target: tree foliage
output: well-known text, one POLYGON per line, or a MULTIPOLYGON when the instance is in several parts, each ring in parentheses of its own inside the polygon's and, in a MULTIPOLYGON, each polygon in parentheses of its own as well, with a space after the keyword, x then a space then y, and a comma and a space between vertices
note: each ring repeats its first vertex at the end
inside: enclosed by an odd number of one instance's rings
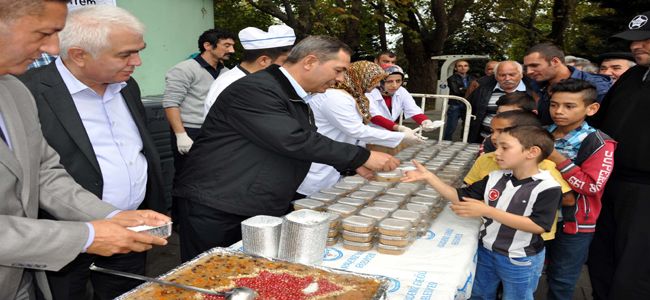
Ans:
POLYGON ((600 8, 599 13, 586 15, 581 21, 586 26, 596 34, 594 35, 600 38, 596 40, 585 41, 585 37, 581 35, 576 38, 580 43, 588 45, 580 49, 588 53, 600 53, 614 51, 629 51, 629 42, 613 39, 615 40, 606 39, 612 35, 627 29, 630 21, 633 17, 650 9, 650 1, 646 0, 591 0, 584 1, 600 8))
POLYGON ((409 89, 413 92, 434 92, 438 69, 438 64, 429 58, 434 55, 451 54, 485 54, 497 60, 506 58, 520 60, 527 48, 539 42, 550 41, 556 43, 569 54, 590 58, 609 50, 625 50, 628 44, 609 41, 608 37, 624 28, 630 18, 646 9, 648 0, 318 0, 215 0, 215 24, 235 32, 247 26, 264 28, 272 23, 282 22, 294 28, 299 39, 315 33, 336 36, 356 50, 355 59, 372 57, 377 52, 391 48, 400 54, 399 61, 409 74, 409 89))
MULTIPOLYGON (((237 35, 239 31, 247 27, 256 27, 265 30, 269 26, 278 23, 271 15, 261 13, 243 0, 240 1, 235 0, 231 1, 214 1, 214 13, 215 19, 214 21, 215 27, 229 31, 237 35)), ((236 53, 227 61, 224 63, 229 67, 233 67, 240 59, 243 48, 242 48, 240 43, 235 43, 236 53)))

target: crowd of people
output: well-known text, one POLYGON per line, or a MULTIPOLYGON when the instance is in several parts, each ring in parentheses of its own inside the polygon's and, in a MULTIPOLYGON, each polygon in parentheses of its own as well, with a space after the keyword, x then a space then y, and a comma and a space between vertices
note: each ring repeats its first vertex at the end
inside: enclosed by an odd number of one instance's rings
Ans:
MULTIPOLYGON (((129 12, 116 6, 91 6, 68 13, 65 0, 0 1, 0 177, 1 204, 0 295, 2 299, 84 299, 91 292, 96 299, 112 299, 138 285, 138 281, 89 272, 90 264, 143 275, 147 250, 167 240, 126 229, 132 226, 177 222, 183 262, 215 246, 227 247, 241 239, 241 221, 256 215, 281 216, 291 211, 291 200, 307 197, 334 184, 343 176, 357 174, 370 180, 377 171, 394 170, 401 162, 386 153, 366 149, 368 144, 392 147, 424 143, 423 131, 443 130, 445 138, 451 139, 464 108, 460 102, 450 102, 446 123, 429 119, 404 87, 406 75, 393 52, 380 52, 374 61, 351 61, 352 49, 335 38, 311 35, 298 42, 292 28, 276 24, 265 30, 249 27, 235 35, 219 29, 206 30, 198 38, 199 55, 178 63, 166 73, 163 105, 170 127, 175 169, 171 211, 163 203, 161 161, 147 126, 139 88, 132 74, 142 62, 139 54, 145 47, 145 26, 129 12), (242 61, 231 70, 224 66, 238 41, 243 47, 242 61), (44 52, 57 57, 27 71, 27 66, 44 52), (415 126, 399 125, 400 116, 413 119, 415 126)), ((650 192, 649 135, 643 133, 643 118, 650 113, 650 23, 650 11, 634 17, 625 31, 613 37, 630 41, 630 51, 599 55, 600 71, 571 65, 559 47, 546 43, 531 46, 521 60, 491 61, 485 65, 485 77, 471 77, 469 61, 456 61, 454 75, 448 79, 451 94, 469 99, 474 118, 470 125, 469 142, 481 143, 480 154, 460 189, 448 186, 419 162, 401 181, 425 181, 451 202, 452 211, 462 217, 482 217, 472 299, 532 299, 545 264, 549 299, 571 299, 583 265, 588 263, 595 299, 643 299, 650 296, 650 264, 643 255, 650 250, 646 195, 650 192)))

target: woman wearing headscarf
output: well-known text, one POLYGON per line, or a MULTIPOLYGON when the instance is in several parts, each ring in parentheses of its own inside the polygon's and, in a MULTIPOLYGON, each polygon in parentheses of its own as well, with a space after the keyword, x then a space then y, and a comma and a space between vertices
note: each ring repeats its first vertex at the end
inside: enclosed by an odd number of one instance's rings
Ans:
MULTIPOLYGON (((363 146, 367 143, 380 145, 388 147, 397 147, 402 141, 406 144, 413 144, 422 142, 421 138, 415 133, 392 132, 368 126, 370 120, 369 101, 364 94, 375 88, 387 75, 379 65, 366 61, 358 61, 350 65, 343 81, 338 83, 324 93, 314 95, 309 101, 309 106, 313 111, 316 124, 319 133, 337 141, 363 146)), ((297 191, 297 197, 310 195, 324 188, 331 187, 340 179, 341 175, 337 170, 330 166, 313 162, 308 174, 297 191)))

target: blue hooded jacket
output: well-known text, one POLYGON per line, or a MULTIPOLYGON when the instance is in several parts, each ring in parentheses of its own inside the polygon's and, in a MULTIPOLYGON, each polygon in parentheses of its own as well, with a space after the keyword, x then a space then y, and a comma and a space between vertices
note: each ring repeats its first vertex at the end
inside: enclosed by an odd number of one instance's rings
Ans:
MULTIPOLYGON (((589 82, 596 87, 598 96, 597 95, 597 100, 600 104, 611 85, 611 80, 608 76, 590 73, 579 70, 571 66, 567 66, 571 72, 571 78, 584 80, 589 82)), ((547 91, 548 84, 546 81, 541 83, 537 83, 538 89, 538 93, 540 96, 538 103, 538 114, 542 125, 548 125, 553 124, 550 114, 550 96, 547 91)))

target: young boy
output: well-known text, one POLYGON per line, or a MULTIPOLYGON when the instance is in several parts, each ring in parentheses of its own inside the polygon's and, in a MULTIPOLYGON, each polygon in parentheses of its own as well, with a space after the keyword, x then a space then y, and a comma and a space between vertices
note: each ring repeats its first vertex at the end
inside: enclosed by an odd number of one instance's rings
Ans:
POLYGON ((601 208, 601 199, 605 185, 613 168, 613 161, 616 142, 600 131, 588 125, 585 121, 586 117, 594 115, 599 109, 596 88, 588 82, 576 79, 566 79, 552 86, 550 113, 554 123, 547 128, 555 140, 555 150, 548 158, 553 161, 565 180, 569 183, 575 194, 574 201, 562 201, 562 219, 558 224, 558 232, 554 241, 548 244, 548 255, 549 263, 547 271, 549 288, 548 299, 572 299, 576 283, 586 259, 601 208))
MULTIPOLYGON (((513 92, 504 95, 499 98, 496 103, 497 107, 497 114, 508 111, 517 110, 531 112, 535 114, 537 113, 536 108, 537 105, 534 100, 531 96, 524 92, 513 92)), ((479 150, 479 154, 487 153, 492 152, 497 149, 489 136, 483 141, 479 150)))
POLYGON ((516 91, 516 92, 509 93, 502 96, 498 99, 496 103, 497 107, 497 113, 513 110, 521 110, 530 112, 537 113, 537 106, 534 99, 529 95, 525 92, 516 91))
POLYGON ((537 165, 553 151, 553 140, 549 133, 542 128, 535 126, 518 126, 506 129, 499 135, 495 157, 500 170, 494 171, 481 180, 465 188, 457 189, 444 183, 422 165, 414 161, 418 170, 407 172, 402 181, 407 182, 425 180, 445 198, 452 202, 451 208, 457 215, 465 217, 482 217, 484 222, 481 226, 479 237, 478 259, 475 280, 472 290, 472 299, 495 299, 498 283, 503 282, 504 299, 532 299, 541 273, 544 261, 544 243, 540 234, 550 230, 561 198, 560 186, 547 171, 540 171, 537 165))
MULTIPOLYGON (((491 121, 492 133, 490 137, 493 144, 496 144, 497 139, 504 129, 519 126, 536 126, 541 127, 541 124, 535 114, 529 111, 515 110, 511 110, 497 114, 491 121)), ((479 156, 464 179, 465 184, 470 185, 482 179, 491 172, 499 169, 494 152, 490 152, 479 156)), ((557 170, 555 163, 545 158, 538 166, 540 170, 549 171, 550 175, 560 184, 563 195, 567 193, 567 197, 573 197, 568 193, 572 191, 567 182, 562 178, 562 174, 557 170)), ((542 234, 543 241, 553 240, 557 228, 554 221, 551 230, 542 234)))

